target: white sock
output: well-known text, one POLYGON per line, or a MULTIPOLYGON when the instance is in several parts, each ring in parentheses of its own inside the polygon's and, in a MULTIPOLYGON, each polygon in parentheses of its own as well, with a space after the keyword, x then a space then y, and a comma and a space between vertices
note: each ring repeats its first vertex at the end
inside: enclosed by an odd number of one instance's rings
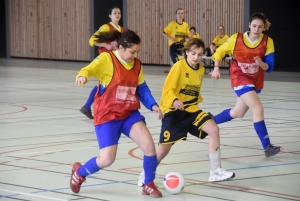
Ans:
POLYGON ((221 157, 220 148, 217 148, 216 151, 212 152, 209 152, 209 156, 211 165, 211 171, 215 171, 217 168, 221 168, 221 157))

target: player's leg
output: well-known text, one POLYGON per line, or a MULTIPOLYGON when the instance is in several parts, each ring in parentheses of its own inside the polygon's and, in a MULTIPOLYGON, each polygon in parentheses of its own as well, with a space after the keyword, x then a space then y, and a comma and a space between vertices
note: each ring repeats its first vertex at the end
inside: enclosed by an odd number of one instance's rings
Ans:
POLYGON ((162 197, 162 193, 158 190, 154 183, 157 165, 157 157, 154 142, 152 136, 149 131, 144 121, 144 117, 137 111, 131 113, 131 114, 123 124, 123 132, 133 140, 140 148, 144 152, 143 164, 144 174, 145 172, 144 186, 141 194, 149 195, 152 197, 162 197))
POLYGON ((237 97, 236 103, 234 107, 233 108, 229 108, 214 116, 213 119, 215 120, 216 124, 219 124, 224 123, 230 121, 235 118, 241 118, 245 115, 249 108, 245 102, 239 97, 237 97))
POLYGON ((73 163, 72 175, 70 181, 70 187, 73 192, 76 193, 80 192, 81 184, 86 180, 85 178, 89 175, 99 171, 101 169, 109 166, 115 161, 117 150, 118 145, 118 141, 120 137, 120 133, 118 128, 121 126, 122 122, 117 120, 117 122, 113 121, 114 122, 110 122, 95 126, 96 133, 100 152, 99 156, 94 157, 89 160, 83 165, 78 162, 73 163))
POLYGON ((95 117, 93 117, 91 109, 91 105, 93 104, 95 95, 98 89, 98 88, 97 84, 92 90, 90 93, 90 94, 85 104, 80 110, 80 112, 87 116, 89 119, 93 119, 95 117))
POLYGON ((262 104, 255 90, 253 90, 248 92, 241 95, 240 97, 243 102, 250 108, 253 114, 253 122, 254 128, 261 142, 263 148, 265 152, 265 156, 268 157, 273 156, 279 153, 283 148, 279 146, 273 146, 270 141, 269 135, 267 129, 264 119, 264 109, 262 104))
POLYGON ((191 126, 189 132, 193 135, 201 139, 205 138, 208 134, 209 138, 209 144, 208 148, 211 168, 210 167, 210 172, 209 181, 222 181, 231 179, 235 177, 235 173, 226 171, 225 170, 221 168, 221 159, 220 142, 219 129, 218 127, 211 117, 207 114, 201 111, 200 111, 195 119, 195 120, 191 126))

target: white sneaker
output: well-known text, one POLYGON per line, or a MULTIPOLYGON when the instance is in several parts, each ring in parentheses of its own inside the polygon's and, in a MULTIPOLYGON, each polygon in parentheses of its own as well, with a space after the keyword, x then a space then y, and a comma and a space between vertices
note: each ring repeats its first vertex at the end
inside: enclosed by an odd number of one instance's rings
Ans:
POLYGON ((230 172, 226 171, 221 168, 219 168, 212 172, 211 170, 210 173, 209 180, 207 180, 211 182, 222 181, 229 180, 235 177, 235 173, 234 172, 230 172))
POLYGON ((144 185, 144 181, 145 177, 144 175, 144 171, 140 174, 138 182, 138 186, 141 187, 144 185))

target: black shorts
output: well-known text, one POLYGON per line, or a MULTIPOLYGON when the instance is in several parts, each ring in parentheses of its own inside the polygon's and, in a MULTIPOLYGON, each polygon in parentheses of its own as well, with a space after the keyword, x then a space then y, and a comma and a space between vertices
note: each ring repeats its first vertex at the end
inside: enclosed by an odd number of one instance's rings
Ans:
POLYGON ((187 132, 194 136, 198 138, 203 139, 208 135, 207 133, 201 130, 201 129, 204 124, 212 119, 209 115, 201 110, 198 111, 193 113, 185 112, 187 111, 175 110, 177 111, 167 113, 162 120, 162 128, 161 130, 159 143, 162 144, 173 144, 178 141, 182 140, 186 140, 187 136, 187 132))

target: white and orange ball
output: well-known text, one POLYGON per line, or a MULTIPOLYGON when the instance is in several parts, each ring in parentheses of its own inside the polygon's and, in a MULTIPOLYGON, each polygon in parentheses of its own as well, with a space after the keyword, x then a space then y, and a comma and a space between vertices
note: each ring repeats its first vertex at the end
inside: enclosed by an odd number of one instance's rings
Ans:
POLYGON ((163 184, 166 190, 171 194, 177 194, 181 193, 181 192, 184 188, 185 184, 185 180, 182 174, 178 172, 169 172, 169 173, 165 175, 164 179, 163 184))

